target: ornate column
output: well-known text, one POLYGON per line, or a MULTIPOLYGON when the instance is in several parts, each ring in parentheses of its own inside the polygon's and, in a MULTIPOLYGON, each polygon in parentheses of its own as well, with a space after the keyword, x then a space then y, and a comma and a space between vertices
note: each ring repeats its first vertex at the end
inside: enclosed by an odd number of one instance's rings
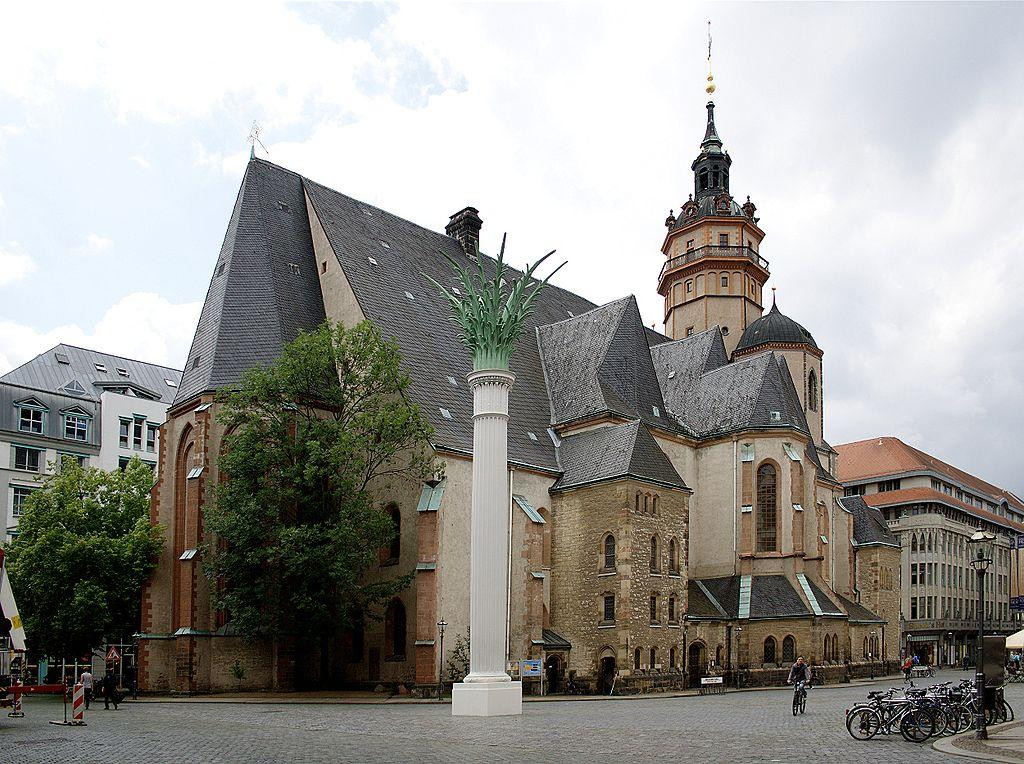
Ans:
POLYGON ((552 252, 536 262, 517 278, 506 284, 503 258, 505 239, 493 268, 476 249, 477 269, 466 270, 460 263, 445 255, 464 288, 454 292, 424 273, 449 301, 453 322, 461 329, 461 339, 473 355, 474 370, 466 377, 474 395, 474 424, 470 567, 470 672, 463 681, 453 686, 452 713, 457 716, 517 715, 522 713, 522 684, 510 680, 505 667, 506 647, 510 504, 508 477, 508 445, 509 393, 516 378, 509 370, 509 360, 537 294, 547 285, 550 275, 541 282, 532 277, 536 269, 552 252))

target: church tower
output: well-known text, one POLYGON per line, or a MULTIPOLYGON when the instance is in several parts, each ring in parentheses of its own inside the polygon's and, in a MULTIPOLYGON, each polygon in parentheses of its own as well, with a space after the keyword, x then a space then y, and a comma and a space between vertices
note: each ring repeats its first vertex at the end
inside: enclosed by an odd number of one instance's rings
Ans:
MULTIPOLYGON (((667 259, 660 273, 658 291, 664 297, 665 333, 676 340, 718 325, 722 328, 727 351, 731 355, 745 329, 762 315, 762 289, 769 276, 768 262, 758 254, 764 232, 759 228, 755 205, 748 198, 741 207, 730 194, 731 157, 724 149, 715 124, 714 101, 707 102, 707 126, 699 154, 690 167, 694 175, 694 190, 677 217, 671 211, 665 223, 668 230, 662 248, 667 259)), ((714 86, 709 75, 708 93, 713 92, 714 86)))

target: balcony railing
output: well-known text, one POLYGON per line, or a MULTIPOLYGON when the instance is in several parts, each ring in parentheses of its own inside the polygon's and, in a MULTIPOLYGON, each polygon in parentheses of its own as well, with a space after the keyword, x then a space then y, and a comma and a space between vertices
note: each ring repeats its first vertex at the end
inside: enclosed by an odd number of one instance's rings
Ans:
POLYGON ((665 262, 659 278, 663 277, 669 271, 699 260, 712 257, 746 258, 766 271, 768 270, 768 261, 757 254, 752 248, 745 246, 734 246, 708 245, 689 250, 683 254, 669 259, 665 262))

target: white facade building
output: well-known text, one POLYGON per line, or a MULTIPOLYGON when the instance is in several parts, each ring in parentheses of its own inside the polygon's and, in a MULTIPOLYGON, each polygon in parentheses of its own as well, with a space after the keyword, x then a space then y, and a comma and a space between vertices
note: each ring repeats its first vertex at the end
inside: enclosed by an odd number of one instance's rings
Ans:
POLYGON ((182 376, 179 370, 61 344, 0 377, 0 507, 7 536, 15 535, 24 500, 38 487, 43 475, 56 470, 64 457, 76 458, 82 465, 111 470, 120 468, 134 455, 156 469, 161 424, 182 376))

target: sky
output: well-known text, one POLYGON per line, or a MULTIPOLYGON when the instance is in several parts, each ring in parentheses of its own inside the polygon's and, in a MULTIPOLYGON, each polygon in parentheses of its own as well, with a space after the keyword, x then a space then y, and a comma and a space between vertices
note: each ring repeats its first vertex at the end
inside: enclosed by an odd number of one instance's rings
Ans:
POLYGON ((666 214, 686 201, 705 118, 707 19, 713 20, 716 123, 732 158, 731 191, 756 202, 780 310, 808 327, 823 350, 826 438, 834 444, 889 434, 1024 496, 1024 464, 1016 440, 1024 429, 1024 219, 1024 55, 1020 46, 1024 4, 940 4, 416 3, 403 4, 103 4, 7 6, 0 30, 0 374, 61 341, 182 367, 248 155, 250 127, 260 124, 260 155, 347 194, 439 231, 452 213, 471 203, 484 218, 483 249, 493 251, 506 231, 510 261, 520 265, 554 248, 569 262, 554 281, 599 303, 635 294, 646 322, 661 327, 662 303, 656 292, 666 214))

